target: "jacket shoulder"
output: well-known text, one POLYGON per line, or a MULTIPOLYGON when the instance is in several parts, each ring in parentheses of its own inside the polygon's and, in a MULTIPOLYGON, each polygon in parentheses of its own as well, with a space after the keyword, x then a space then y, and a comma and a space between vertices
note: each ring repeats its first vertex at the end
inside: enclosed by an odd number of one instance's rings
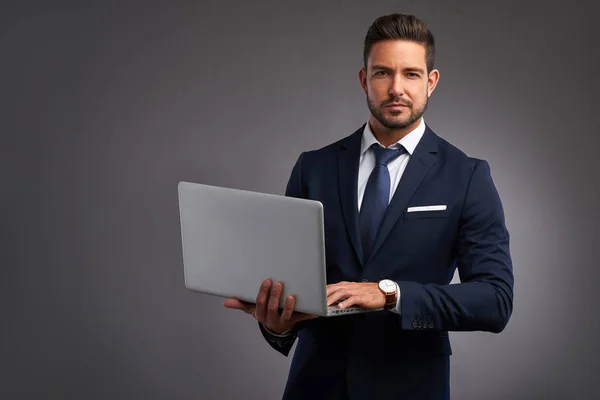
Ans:
POLYGON ((342 147, 348 146, 357 141, 360 141, 360 136, 364 126, 364 125, 352 133, 336 141, 318 148, 302 151, 299 157, 303 165, 307 165, 327 163, 336 160, 339 152, 342 147))
POLYGON ((488 163, 485 160, 468 154, 457 146, 450 142, 446 139, 434 133, 436 135, 439 145, 439 151, 441 155, 443 155, 446 161, 455 164, 459 165, 464 168, 472 170, 480 163, 488 163))
POLYGON ((319 148, 308 150, 304 152, 306 155, 317 156, 328 155, 328 154, 337 152, 340 148, 346 145, 350 140, 355 139, 360 139, 355 137, 362 131, 362 127, 356 131, 336 141, 326 145, 319 148))

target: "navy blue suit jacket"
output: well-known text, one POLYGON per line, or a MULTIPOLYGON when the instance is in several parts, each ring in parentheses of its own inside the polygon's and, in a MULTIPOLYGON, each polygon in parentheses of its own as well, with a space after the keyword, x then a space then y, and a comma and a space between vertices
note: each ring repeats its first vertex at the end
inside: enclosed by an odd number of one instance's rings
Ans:
POLYGON ((428 127, 410 159, 388 209, 370 259, 363 263, 358 221, 357 180, 363 126, 346 138, 320 149, 302 153, 294 165, 285 195, 321 201, 324 207, 327 271, 328 284, 343 281, 378 281, 387 277, 399 283, 401 299, 401 314, 384 311, 308 320, 297 324, 292 335, 285 339, 272 336, 259 325, 265 338, 274 349, 287 356, 294 342, 298 340, 284 394, 284 399, 371 399, 376 398, 449 399, 449 357, 452 352, 447 331, 484 331, 498 333, 504 329, 512 313, 513 295, 513 276, 508 234, 500 198, 492 180, 488 163, 468 156, 436 134, 428 127), (446 210, 436 211, 406 212, 410 206, 447 205, 446 210), (461 284, 450 284, 457 267, 461 284))

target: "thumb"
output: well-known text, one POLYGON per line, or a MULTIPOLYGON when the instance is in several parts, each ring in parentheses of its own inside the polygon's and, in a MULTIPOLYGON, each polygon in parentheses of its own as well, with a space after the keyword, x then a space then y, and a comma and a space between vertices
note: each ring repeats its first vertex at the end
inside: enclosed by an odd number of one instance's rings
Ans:
POLYGON ((224 301, 224 306, 228 308, 241 310, 247 313, 251 313, 255 307, 253 304, 238 300, 238 299, 233 298, 229 298, 224 301))
POLYGON ((229 298, 224 301, 224 306, 228 308, 237 309, 242 309, 244 305, 238 300, 237 299, 229 298))

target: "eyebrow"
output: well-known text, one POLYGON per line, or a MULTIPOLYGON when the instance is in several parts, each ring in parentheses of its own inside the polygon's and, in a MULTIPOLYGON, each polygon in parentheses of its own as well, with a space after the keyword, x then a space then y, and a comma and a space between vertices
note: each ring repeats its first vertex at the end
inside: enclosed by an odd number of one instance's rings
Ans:
POLYGON ((413 67, 408 67, 410 68, 405 68, 404 71, 411 72, 417 72, 423 74, 426 72, 421 68, 413 67))
MULTIPOLYGON (((403 69, 404 72, 417 72, 423 74, 426 72, 421 68, 415 67, 408 67, 403 69)), ((374 70, 383 70, 390 71, 393 69, 392 68, 382 65, 376 64, 378 65, 373 65, 372 68, 374 70)))

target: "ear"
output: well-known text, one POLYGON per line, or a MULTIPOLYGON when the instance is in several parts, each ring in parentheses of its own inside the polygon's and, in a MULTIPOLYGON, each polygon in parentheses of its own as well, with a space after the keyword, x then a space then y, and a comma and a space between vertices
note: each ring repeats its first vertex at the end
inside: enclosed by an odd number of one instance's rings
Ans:
POLYGON ((435 89, 439 81, 440 74, 438 70, 434 69, 429 73, 428 80, 428 97, 432 96, 431 95, 435 89))
POLYGON ((367 91, 367 72, 365 68, 363 67, 359 69, 358 76, 359 82, 365 93, 366 95, 367 91))

